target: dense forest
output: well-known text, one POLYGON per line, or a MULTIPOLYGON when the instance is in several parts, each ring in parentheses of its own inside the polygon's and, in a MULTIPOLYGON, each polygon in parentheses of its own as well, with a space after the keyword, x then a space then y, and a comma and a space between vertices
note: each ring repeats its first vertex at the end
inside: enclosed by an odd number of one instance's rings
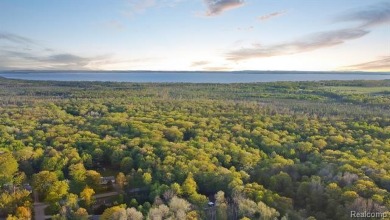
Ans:
POLYGON ((390 209, 390 81, 352 81, 284 82, 239 84, 134 83, 25 81, 0 78, 0 219, 33 219, 37 211, 37 202, 44 204, 45 214, 53 219, 86 219, 97 214, 104 220, 214 219, 222 220, 229 219, 293 219, 349 219, 352 212, 384 213, 390 209))

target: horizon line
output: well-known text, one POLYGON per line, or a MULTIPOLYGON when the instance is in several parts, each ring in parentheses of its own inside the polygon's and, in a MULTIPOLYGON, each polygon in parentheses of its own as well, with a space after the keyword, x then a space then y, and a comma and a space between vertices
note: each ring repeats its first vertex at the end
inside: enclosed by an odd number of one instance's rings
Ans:
POLYGON ((16 73, 21 72, 19 73, 28 72, 86 72, 84 73, 91 72, 102 72, 100 73, 108 72, 106 73, 113 72, 152 72, 159 72, 164 73, 173 72, 196 73, 196 72, 201 73, 228 73, 251 72, 284 72, 282 73, 291 72, 302 72, 309 73, 307 72, 326 73, 333 73, 331 72, 338 73, 373 73, 390 74, 390 70, 388 71, 373 71, 351 70, 229 70, 231 71, 225 70, 216 71, 206 70, 144 70, 140 69, 140 70, 87 70, 64 70, 60 69, 56 70, 45 69, 41 70, 34 69, 28 70, 30 69, 13 69, 9 70, 0 70, 0 73, 9 72, 16 73))

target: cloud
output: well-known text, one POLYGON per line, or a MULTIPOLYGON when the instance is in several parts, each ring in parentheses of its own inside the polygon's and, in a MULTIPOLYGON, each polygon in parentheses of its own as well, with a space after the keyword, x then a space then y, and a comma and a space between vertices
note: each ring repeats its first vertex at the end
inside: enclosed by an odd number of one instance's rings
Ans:
POLYGON ((156 0, 128 0, 129 5, 130 3, 131 12, 134 13, 140 13, 144 12, 147 8, 154 7, 156 4, 156 0))
POLYGON ((71 66, 86 67, 89 63, 90 62, 94 60, 93 58, 89 58, 81 57, 76 55, 65 53, 61 54, 57 54, 51 55, 44 57, 38 57, 39 62, 40 61, 54 65, 71 66))
POLYGON ((259 18, 260 21, 266 21, 271 19, 285 14, 287 12, 285 11, 278 11, 280 12, 275 12, 261 16, 259 18))
MULTIPOLYGON (((228 60, 234 61, 238 61, 247 59, 268 57, 294 54, 316 50, 341 44, 347 41, 360 38, 370 33, 369 28, 379 25, 390 24, 390 3, 382 3, 373 5, 362 10, 358 10, 350 12, 336 18, 335 22, 349 22, 347 21, 359 22, 359 25, 354 27, 331 31, 319 32, 294 41, 267 46, 259 45, 255 45, 245 48, 228 51, 225 55, 228 60)), ((262 16, 259 19, 264 21, 286 13, 284 12, 275 12, 262 16)))
POLYGON ((379 4, 373 5, 365 9, 348 13, 345 15, 340 16, 335 19, 336 22, 350 22, 348 21, 356 22, 360 22, 360 28, 367 28, 379 25, 385 24, 389 24, 390 22, 390 3, 386 2, 384 2, 379 4))
POLYGON ((247 27, 238 27, 237 30, 240 31, 252 31, 254 28, 254 26, 249 26, 247 27))
POLYGON ((228 71, 232 70, 232 68, 225 66, 214 66, 210 67, 206 67, 202 69, 205 71, 228 71))
POLYGON ((178 4, 183 2, 187 0, 164 0, 165 4, 170 7, 176 7, 177 4, 178 6, 178 4))
POLYGON ((247 59, 268 57, 294 54, 311 51, 319 49, 333 46, 341 44, 349 40, 357 39, 363 37, 370 32, 365 30, 359 29, 342 29, 340 30, 331 31, 315 33, 297 40, 285 43, 268 46, 256 45, 249 48, 245 48, 231 51, 226 54, 226 59, 234 61, 238 61, 247 59))
POLYGON ((95 63, 102 60, 107 59, 107 56, 93 57, 83 57, 69 53, 57 52, 54 49, 48 48, 37 43, 29 38, 10 33, 0 32, 0 57, 3 57, 0 61, 0 69, 61 69, 65 70, 76 69, 90 69, 93 65, 95 63), (9 45, 9 41, 14 44, 9 45))
POLYGON ((126 9, 123 14, 130 17, 134 16, 136 14, 141 14, 145 12, 147 10, 151 8, 158 7, 174 7, 179 4, 187 0, 126 0, 127 6, 126 4, 126 9))
POLYGON ((203 61, 196 61, 192 63, 191 67, 193 68, 200 69, 204 71, 228 71, 233 69, 227 64, 218 64, 216 65, 211 62, 202 60, 203 61))
POLYGON ((155 61, 160 58, 136 58, 132 59, 114 58, 113 55, 87 56, 83 56, 66 52, 59 52, 58 50, 47 48, 43 45, 36 44, 32 47, 31 45, 36 43, 28 38, 12 34, 4 34, 0 32, 1 37, 0 40, 0 70, 21 70, 25 69, 34 70, 83 70, 106 69, 110 69, 115 68, 116 65, 122 65, 125 69, 130 65, 135 66, 146 63, 150 61, 155 61), (8 45, 9 38, 10 39, 17 44, 8 45))
POLYGON ((376 60, 364 63, 357 64, 345 67, 345 68, 342 69, 352 70, 356 70, 375 71, 390 71, 390 56, 386 56, 376 60))
POLYGON ((125 26, 120 22, 116 20, 110 20, 109 22, 105 23, 105 26, 108 28, 113 29, 119 31, 124 30, 125 28, 125 26))
POLYGON ((44 55, 36 55, 36 52, 30 52, 8 51, 0 51, 0 55, 6 58, 1 61, 2 69, 21 69, 25 68, 30 69, 45 69, 68 70, 76 70, 91 69, 91 64, 98 61, 107 58, 103 56, 99 57, 83 57, 68 53, 64 53, 44 55))
POLYGON ((192 63, 191 67, 195 67, 204 66, 210 64, 210 62, 208 61, 196 61, 192 63))
POLYGON ((0 70, 21 70, 25 69, 42 70, 82 70, 109 69, 115 68, 116 65, 123 65, 125 69, 130 65, 135 66, 159 59, 157 58, 146 58, 124 59, 119 59, 115 58, 111 55, 89 56, 82 56, 70 53, 59 52, 55 50, 42 47, 35 47, 31 50, 27 50, 23 49, 24 46, 20 47, 12 46, 13 47, 0 45, 0 63, 0 70))
POLYGON ((205 3, 207 7, 207 10, 206 15, 209 16, 214 16, 219 15, 225 11, 231 9, 239 7, 243 5, 244 5, 244 0, 204 0, 205 3))
POLYGON ((0 40, 6 40, 13 43, 22 44, 34 44, 36 43, 32 40, 28 38, 23 37, 18 35, 4 32, 0 32, 0 40))
MULTIPOLYGON (((125 10, 124 15, 132 17, 133 15, 142 13, 146 11, 147 9, 155 7, 174 7, 179 4, 189 0, 126 0, 127 5, 125 10)), ((245 2, 245 0, 203 0, 207 8, 206 12, 206 16, 214 16, 222 14, 224 11, 242 6, 245 2)))

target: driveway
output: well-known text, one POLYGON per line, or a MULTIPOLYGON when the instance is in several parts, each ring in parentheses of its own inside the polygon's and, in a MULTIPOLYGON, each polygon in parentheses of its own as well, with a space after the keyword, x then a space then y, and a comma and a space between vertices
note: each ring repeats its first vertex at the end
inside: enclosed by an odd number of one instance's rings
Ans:
POLYGON ((48 205, 44 204, 45 203, 34 202, 34 210, 35 216, 34 214, 35 220, 43 220, 51 218, 49 217, 51 216, 46 216, 44 211, 45 209, 48 205))

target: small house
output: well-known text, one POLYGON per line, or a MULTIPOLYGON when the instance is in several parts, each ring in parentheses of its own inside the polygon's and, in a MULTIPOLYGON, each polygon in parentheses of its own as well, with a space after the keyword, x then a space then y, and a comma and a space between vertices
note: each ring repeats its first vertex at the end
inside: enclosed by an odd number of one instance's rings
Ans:
POLYGON ((110 183, 113 184, 116 182, 115 179, 115 177, 113 176, 108 176, 106 177, 101 177, 100 184, 102 185, 106 185, 110 183))

